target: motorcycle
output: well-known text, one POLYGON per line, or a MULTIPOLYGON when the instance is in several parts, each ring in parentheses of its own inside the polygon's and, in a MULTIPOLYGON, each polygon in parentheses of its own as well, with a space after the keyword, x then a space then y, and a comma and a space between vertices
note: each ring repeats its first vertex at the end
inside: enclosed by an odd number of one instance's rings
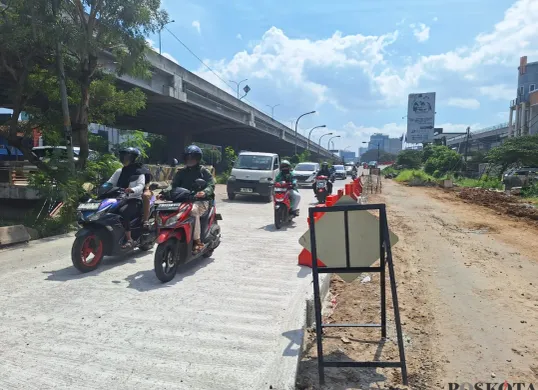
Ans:
POLYGON ((291 207, 291 191, 293 191, 293 184, 284 181, 282 182, 276 182, 274 186, 274 221, 276 229, 280 229, 285 223, 290 223, 297 216, 295 212, 292 212, 291 207))
MULTIPOLYGON (((97 199, 90 199, 78 205, 77 210, 78 224, 82 227, 76 234, 71 253, 72 261, 75 268, 84 273, 95 270, 101 262, 104 256, 120 255, 129 252, 133 248, 123 249, 122 244, 125 238, 125 232, 122 223, 122 218, 117 212, 127 198, 126 190, 113 186, 109 183, 105 183, 98 191, 97 199)), ((142 214, 130 222, 132 237, 135 243, 134 247, 146 252, 153 248, 156 238, 155 215, 155 196, 150 201, 150 208, 149 227, 145 229, 142 223, 142 214)), ((151 190, 155 188, 150 186, 151 190)))
MULTIPOLYGON (((158 246, 155 252, 154 267, 157 278, 164 283, 171 281, 175 276, 180 266, 197 259, 210 257, 220 244, 221 232, 217 221, 222 220, 222 216, 216 212, 214 201, 210 201, 210 205, 207 212, 200 217, 201 229, 201 240, 204 246, 199 252, 193 254, 193 234, 195 218, 190 215, 197 190, 192 192, 183 188, 175 188, 167 197, 169 202, 159 204, 156 211, 156 222, 158 230, 157 242, 158 246)), ((197 179, 195 183, 200 192, 207 185, 204 179, 197 179)))
POLYGON ((318 203, 323 204, 325 203, 327 195, 328 195, 328 187, 327 183, 328 177, 326 176, 321 175, 316 177, 316 197, 318 201, 318 203))

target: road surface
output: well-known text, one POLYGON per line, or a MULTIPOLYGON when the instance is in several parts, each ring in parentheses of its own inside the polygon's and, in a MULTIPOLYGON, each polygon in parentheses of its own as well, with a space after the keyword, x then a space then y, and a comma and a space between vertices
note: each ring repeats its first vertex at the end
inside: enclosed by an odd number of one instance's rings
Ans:
MULTIPOLYGON (((71 264, 70 253, 73 237, 52 238, 0 251, 0 389, 100 389, 253 389, 282 389, 293 385, 304 318, 306 296, 311 293, 310 269, 297 266, 297 256, 301 249, 297 241, 307 228, 306 221, 307 209, 314 198, 311 190, 303 189, 301 214, 294 226, 274 231, 272 205, 251 199, 238 197, 235 201, 219 200, 216 207, 223 216, 222 227, 223 241, 212 257, 190 265, 170 283, 162 285, 156 278, 153 269, 153 251, 146 253, 137 252, 127 257, 106 259, 97 271, 81 275, 71 264)), ((220 185, 218 190, 221 197, 224 190, 220 185)), ((338 181, 335 190, 344 184, 338 181)))

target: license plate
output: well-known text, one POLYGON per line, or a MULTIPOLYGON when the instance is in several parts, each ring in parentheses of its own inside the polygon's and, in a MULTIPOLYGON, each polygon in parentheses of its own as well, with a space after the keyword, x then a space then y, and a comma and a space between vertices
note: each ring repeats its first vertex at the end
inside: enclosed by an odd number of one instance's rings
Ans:
POLYGON ((165 211, 176 210, 180 207, 181 203, 162 203, 157 206, 157 210, 161 211, 165 211))
POLYGON ((317 188, 324 188, 326 186, 326 182, 324 181, 318 181, 317 184, 317 188))
POLYGON ((242 188, 241 187, 240 192, 248 193, 252 193, 254 191, 250 188, 242 188))
POLYGON ((90 203, 83 203, 78 206, 77 210, 82 211, 94 211, 99 209, 100 203, 101 202, 92 202, 90 203))

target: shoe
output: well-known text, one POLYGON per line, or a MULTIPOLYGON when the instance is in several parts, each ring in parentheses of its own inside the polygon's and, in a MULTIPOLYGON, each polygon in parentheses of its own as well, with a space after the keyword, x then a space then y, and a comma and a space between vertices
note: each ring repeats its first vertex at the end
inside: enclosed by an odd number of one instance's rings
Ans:
POLYGON ((202 240, 195 240, 193 244, 193 254, 197 254, 204 248, 204 244, 200 241, 202 240))

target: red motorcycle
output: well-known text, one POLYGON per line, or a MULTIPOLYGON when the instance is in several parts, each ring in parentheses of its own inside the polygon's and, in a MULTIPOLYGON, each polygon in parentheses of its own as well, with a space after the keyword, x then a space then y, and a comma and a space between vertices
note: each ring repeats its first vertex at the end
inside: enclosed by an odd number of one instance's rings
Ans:
POLYGON ((328 177, 326 176, 321 175, 316 177, 316 182, 315 187, 316 197, 318 201, 318 203, 323 204, 324 204, 329 191, 328 190, 328 177))
POLYGON ((291 209, 291 191, 293 191, 293 184, 286 182, 276 182, 274 185, 274 221, 276 229, 280 229, 285 223, 289 223, 297 216, 291 209))
MULTIPOLYGON (((222 220, 221 214, 217 214, 215 204, 211 201, 207 212, 200 217, 201 229, 201 240, 204 246, 199 252, 193 254, 193 242, 194 218, 190 214, 195 200, 194 195, 197 191, 192 192, 183 188, 175 188, 168 197, 170 202, 158 204, 156 211, 156 223, 158 231, 157 242, 158 246, 155 253, 154 267, 157 278, 164 283, 171 281, 175 276, 179 266, 202 257, 207 258, 211 256, 216 248, 220 245, 220 227, 216 221, 222 220)), ((197 179, 196 183, 199 188, 205 188, 205 180, 197 179)))

